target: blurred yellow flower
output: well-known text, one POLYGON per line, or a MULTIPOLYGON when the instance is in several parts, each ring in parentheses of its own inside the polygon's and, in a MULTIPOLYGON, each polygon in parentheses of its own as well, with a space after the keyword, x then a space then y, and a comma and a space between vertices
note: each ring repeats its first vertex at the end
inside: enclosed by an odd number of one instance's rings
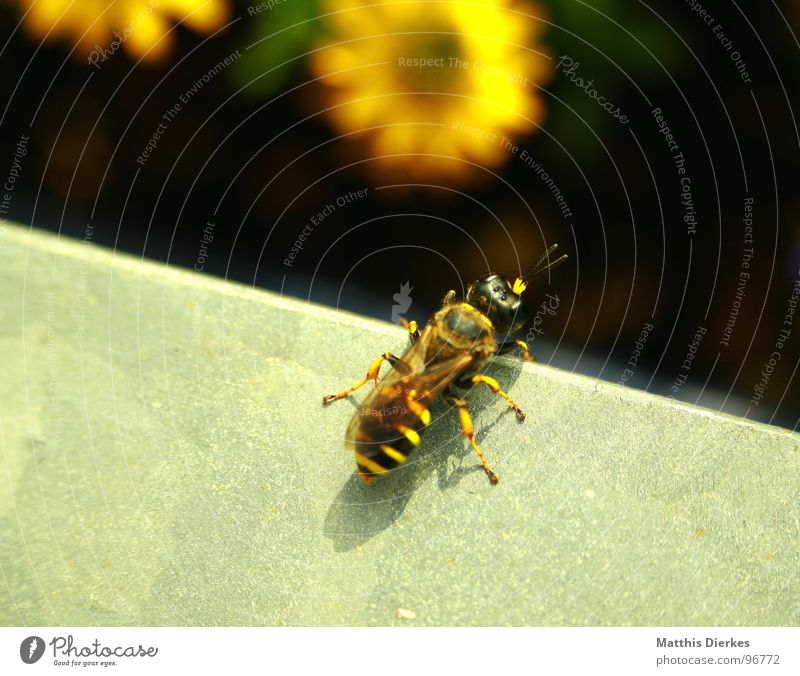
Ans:
POLYGON ((543 29, 541 10, 527 2, 508 0, 457 1, 453 0, 376 0, 374 5, 355 0, 325 0, 328 38, 312 56, 312 69, 322 84, 332 124, 342 133, 353 133, 361 153, 376 157, 383 178, 417 181, 439 180, 463 184, 485 173, 471 163, 494 168, 513 155, 507 144, 516 136, 534 131, 543 118, 544 106, 536 86, 547 82, 553 71, 552 61, 537 50, 536 40, 543 29))
POLYGON ((123 47, 135 58, 144 57, 151 61, 159 61, 170 52, 174 38, 169 32, 173 22, 182 21, 184 25, 200 33, 209 33, 222 25, 228 17, 230 11, 227 0, 17 0, 26 10, 25 27, 35 39, 65 39, 77 45, 76 52, 88 58, 95 65, 108 58, 123 47))

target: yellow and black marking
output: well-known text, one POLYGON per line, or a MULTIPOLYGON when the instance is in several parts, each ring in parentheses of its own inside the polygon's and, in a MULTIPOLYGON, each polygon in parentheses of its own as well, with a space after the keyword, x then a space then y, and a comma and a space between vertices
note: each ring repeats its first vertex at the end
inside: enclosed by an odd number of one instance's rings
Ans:
POLYGON ((510 397, 510 396, 501 389, 499 383, 493 378, 489 376, 479 374, 474 376, 471 381, 475 384, 484 384, 488 386, 492 392, 505 399, 510 406, 516 413, 519 420, 524 422, 525 418, 525 414, 520 408, 510 397))
POLYGON ((408 405, 411 410, 420 420, 424 426, 430 425, 431 417, 429 408, 417 400, 417 394, 415 390, 411 390, 409 393, 408 405))
POLYGON ((421 440, 419 432, 413 427, 402 423, 395 423, 376 418, 370 419, 363 419, 356 447, 355 458, 360 478, 370 484, 376 476, 385 476, 390 472, 405 463, 412 452, 419 445, 421 440))
POLYGON ((408 321, 404 317, 400 317, 400 321, 405 328, 408 332, 410 342, 413 343, 419 338, 420 334, 416 320, 408 321))
POLYGON ((462 435, 468 439, 473 449, 478 456, 484 470, 492 484, 498 484, 499 478, 490 467, 483 453, 475 440, 472 420, 467 408, 467 402, 463 399, 448 396, 447 401, 458 409, 460 423, 462 430, 462 435))

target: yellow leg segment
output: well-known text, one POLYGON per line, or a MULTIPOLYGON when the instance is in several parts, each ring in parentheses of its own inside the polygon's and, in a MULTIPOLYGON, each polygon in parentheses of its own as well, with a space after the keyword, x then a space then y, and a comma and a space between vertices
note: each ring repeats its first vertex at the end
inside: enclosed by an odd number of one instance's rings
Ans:
POLYGON ((491 470, 485 457, 475 440, 472 420, 467 408, 466 400, 460 399, 452 399, 450 402, 458 408, 460 422, 463 436, 468 439, 472 447, 478 456, 484 470, 492 484, 497 484, 499 480, 498 476, 491 470))
POLYGON ((409 340, 413 344, 420 335, 417 322, 413 319, 410 323, 404 318, 400 316, 400 321, 407 330, 409 334, 409 340))
POLYGON ((347 396, 361 387, 369 381, 373 381, 377 383, 379 371, 383 361, 387 361, 391 364, 400 361, 390 353, 387 352, 382 355, 373 361, 368 370, 366 376, 359 381, 352 387, 340 393, 323 397, 323 404, 327 404, 347 396))
POLYGON ((525 414, 516 403, 512 400, 508 394, 501 390, 499 383, 493 378, 483 375, 477 375, 472 378, 472 382, 476 384, 480 384, 482 383, 488 386, 492 392, 505 399, 509 405, 513 408, 516 413, 519 420, 524 422, 525 418, 525 414))
POLYGON ((522 358, 526 361, 537 361, 535 357, 529 354, 529 350, 528 346, 524 341, 520 340, 516 340, 515 343, 522 353, 522 358))

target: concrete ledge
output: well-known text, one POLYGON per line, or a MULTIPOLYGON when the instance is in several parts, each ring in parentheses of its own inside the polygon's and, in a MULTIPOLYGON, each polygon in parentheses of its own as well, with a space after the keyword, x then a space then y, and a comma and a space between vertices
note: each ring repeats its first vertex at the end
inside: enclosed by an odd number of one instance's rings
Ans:
POLYGON ((0 623, 46 625, 319 624, 374 625, 798 625, 800 618, 800 435, 537 365, 498 361, 492 372, 529 414, 524 424, 488 393, 472 397, 479 440, 502 481, 492 488, 447 411, 439 409, 414 462, 372 487, 361 486, 341 438, 360 396, 322 408, 321 396, 353 383, 378 353, 404 350, 405 334, 393 326, 40 234, 9 226, 0 231, 0 352, 3 356, 0 420, 0 623))

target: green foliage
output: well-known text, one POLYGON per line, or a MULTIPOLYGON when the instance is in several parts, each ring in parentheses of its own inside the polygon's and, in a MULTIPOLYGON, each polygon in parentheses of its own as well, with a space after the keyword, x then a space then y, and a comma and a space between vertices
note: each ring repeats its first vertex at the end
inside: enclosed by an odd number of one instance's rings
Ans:
MULTIPOLYGON (((644 89, 669 82, 670 75, 675 79, 691 57, 678 36, 686 33, 686 17, 674 11, 660 19, 654 12, 638 3, 621 0, 551 0, 550 8, 552 25, 546 38, 556 65, 560 56, 567 55, 580 66, 576 75, 587 81, 593 80, 595 89, 630 116, 642 102, 637 86, 644 89)), ((578 161, 585 161, 596 155, 597 141, 586 125, 602 139, 619 123, 562 72, 556 74, 551 90, 563 102, 550 100, 551 111, 547 124, 548 131, 561 141, 569 139, 569 148, 578 161)))
POLYGON ((319 0, 284 0, 270 8, 251 15, 246 11, 244 19, 245 26, 242 41, 242 48, 247 50, 247 58, 239 60, 231 70, 234 87, 244 87, 247 95, 258 98, 270 95, 282 88, 305 66, 305 56, 313 47, 313 43, 321 31, 322 21, 319 17, 319 0))

